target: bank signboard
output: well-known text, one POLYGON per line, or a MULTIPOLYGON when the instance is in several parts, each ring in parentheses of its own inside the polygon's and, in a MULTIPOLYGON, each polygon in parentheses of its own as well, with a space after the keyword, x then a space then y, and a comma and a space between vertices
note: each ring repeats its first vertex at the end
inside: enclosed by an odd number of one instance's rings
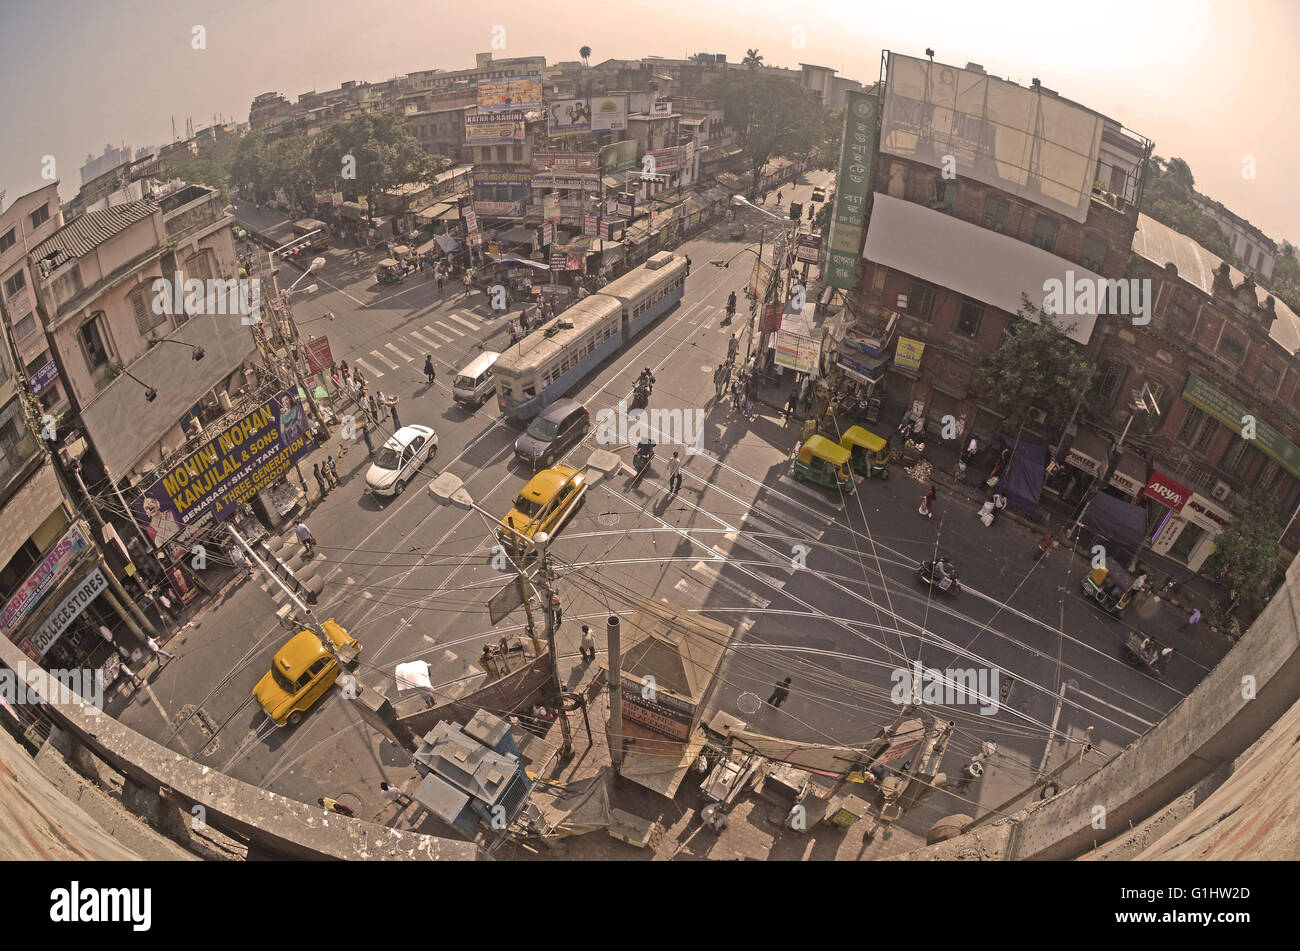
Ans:
POLYGON ((876 96, 852 91, 847 93, 840 164, 832 210, 828 258, 824 283, 843 290, 852 290, 855 286, 866 223, 866 210, 870 189, 870 176, 876 144, 876 125, 879 108, 876 96))
POLYGON ((1195 374, 1190 374, 1182 396, 1188 402, 1214 417, 1240 435, 1246 427, 1248 418, 1254 421, 1255 438, 1251 441, 1254 446, 1270 457, 1294 476, 1300 479, 1300 450, 1275 429, 1261 420, 1257 420, 1241 403, 1211 386, 1195 374))

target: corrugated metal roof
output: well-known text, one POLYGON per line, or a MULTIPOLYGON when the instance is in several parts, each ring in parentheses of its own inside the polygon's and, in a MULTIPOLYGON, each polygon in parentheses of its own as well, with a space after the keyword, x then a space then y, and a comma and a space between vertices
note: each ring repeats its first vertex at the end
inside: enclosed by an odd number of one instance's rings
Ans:
MULTIPOLYGON (((1182 234, 1143 214, 1139 214, 1132 247, 1135 253, 1162 269, 1169 262, 1174 264, 1180 277, 1208 295, 1213 295, 1214 274, 1223 262, 1189 236, 1182 234)), ((1274 296, 1274 305, 1277 318, 1270 329, 1271 338, 1293 356, 1300 352, 1300 317, 1280 299, 1257 285, 1256 298, 1261 305, 1268 296, 1274 296)), ((1229 276, 1234 287, 1238 286, 1246 279, 1243 273, 1229 266, 1229 276)))
POLYGON ((83 214, 57 231, 33 250, 32 258, 39 261, 55 254, 50 266, 57 267, 69 259, 83 257, 131 225, 151 215, 160 208, 153 200, 140 200, 83 214))

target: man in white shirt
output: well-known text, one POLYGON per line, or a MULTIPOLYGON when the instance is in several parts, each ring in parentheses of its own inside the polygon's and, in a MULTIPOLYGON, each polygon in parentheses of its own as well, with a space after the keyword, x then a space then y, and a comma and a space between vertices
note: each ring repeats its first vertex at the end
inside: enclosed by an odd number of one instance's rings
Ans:
POLYGON ((670 489, 670 494, 676 494, 680 489, 682 481, 682 477, 680 473, 681 467, 681 463, 678 452, 674 451, 673 455, 668 464, 668 478, 670 489))

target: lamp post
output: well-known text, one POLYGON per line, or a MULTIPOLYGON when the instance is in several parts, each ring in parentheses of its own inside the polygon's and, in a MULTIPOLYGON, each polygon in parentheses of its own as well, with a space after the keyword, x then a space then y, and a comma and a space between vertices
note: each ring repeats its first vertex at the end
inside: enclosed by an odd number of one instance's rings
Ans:
MULTIPOLYGON (((301 282, 313 273, 321 269, 326 263, 323 257, 314 258, 307 270, 289 287, 281 292, 278 286, 278 273, 274 265, 274 255, 285 248, 290 247, 303 239, 298 239, 268 252, 268 265, 272 278, 274 295, 273 300, 277 309, 277 316, 281 321, 280 334, 294 351, 289 360, 290 369, 297 385, 306 395, 308 403, 319 426, 328 434, 328 429, 323 413, 316 400, 312 389, 304 380, 298 364, 298 357, 301 353, 301 339, 292 315, 291 296, 301 282)), ((317 285, 308 285, 307 292, 316 289, 317 285)))

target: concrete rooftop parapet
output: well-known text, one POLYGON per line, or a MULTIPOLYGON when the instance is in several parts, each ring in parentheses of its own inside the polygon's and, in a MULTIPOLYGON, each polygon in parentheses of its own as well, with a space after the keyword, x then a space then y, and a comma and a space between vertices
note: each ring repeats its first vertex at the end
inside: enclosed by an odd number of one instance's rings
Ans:
POLYGON ((205 823, 222 832, 248 842, 251 848, 287 858, 357 860, 474 860, 486 858, 482 850, 472 843, 397 830, 366 821, 328 813, 316 805, 294 801, 226 775, 164 747, 134 731, 65 688, 32 663, 12 642, 0 637, 0 662, 15 671, 25 669, 28 691, 44 698, 47 713, 91 752, 115 770, 145 789, 166 789, 168 797, 188 809, 201 805, 205 823))

